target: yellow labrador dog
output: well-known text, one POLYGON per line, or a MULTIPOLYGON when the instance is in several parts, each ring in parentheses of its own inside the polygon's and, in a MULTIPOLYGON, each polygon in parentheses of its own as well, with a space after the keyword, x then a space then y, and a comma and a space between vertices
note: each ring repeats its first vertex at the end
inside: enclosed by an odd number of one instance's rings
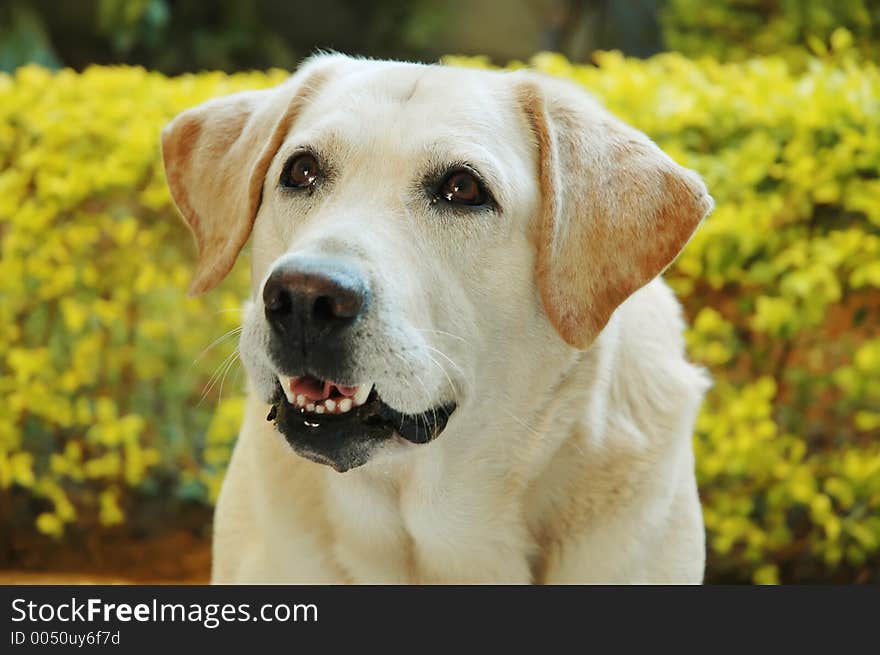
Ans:
POLYGON ((648 137, 618 121, 576 86, 529 72, 493 72, 322 55, 308 60, 288 81, 274 88, 214 99, 178 115, 162 132, 163 154, 170 190, 199 247, 192 293, 206 292, 224 278, 249 237, 252 242, 252 292, 239 345, 250 383, 246 415, 217 507, 214 534, 213 581, 222 583, 699 583, 704 570, 704 537, 690 435, 708 378, 684 358, 681 308, 659 275, 680 252, 713 203, 698 175, 675 164, 648 137))

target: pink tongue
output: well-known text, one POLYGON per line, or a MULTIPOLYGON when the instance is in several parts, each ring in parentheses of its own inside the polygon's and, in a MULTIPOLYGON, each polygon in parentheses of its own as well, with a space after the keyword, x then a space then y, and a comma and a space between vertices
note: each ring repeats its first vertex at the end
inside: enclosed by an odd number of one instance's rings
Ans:
POLYGON ((290 378, 289 382, 291 391, 295 396, 300 395, 304 396, 309 400, 323 400, 329 398, 335 388, 342 396, 350 397, 355 394, 357 387, 351 387, 336 385, 329 381, 319 380, 309 376, 304 377, 290 378))
POLYGON ((322 381, 310 377, 290 378, 290 389, 295 396, 299 395, 303 395, 309 400, 321 400, 329 397, 329 392, 328 385, 322 381))

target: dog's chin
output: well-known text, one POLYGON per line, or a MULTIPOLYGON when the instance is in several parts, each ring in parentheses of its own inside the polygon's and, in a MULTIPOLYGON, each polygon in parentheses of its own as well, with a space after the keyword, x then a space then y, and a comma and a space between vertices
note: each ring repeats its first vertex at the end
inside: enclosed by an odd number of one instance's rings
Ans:
POLYGON ((290 403, 278 382, 270 400, 271 408, 267 420, 272 421, 297 454, 318 463, 327 465, 341 473, 365 464, 374 452, 390 441, 399 438, 415 444, 428 443, 440 435, 457 406, 454 402, 433 408, 418 414, 405 414, 394 409, 382 400, 376 390, 372 389, 366 401, 344 413, 317 413, 290 403))

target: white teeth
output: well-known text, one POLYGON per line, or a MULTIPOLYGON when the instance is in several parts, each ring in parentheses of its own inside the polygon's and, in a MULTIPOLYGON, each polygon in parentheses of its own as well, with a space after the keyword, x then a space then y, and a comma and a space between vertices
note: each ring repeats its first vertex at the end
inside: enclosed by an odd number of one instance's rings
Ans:
POLYGON ((293 393, 290 388, 290 378, 279 375, 278 379, 282 388, 289 404, 294 404, 295 398, 293 393))
POLYGON ((363 405, 366 401, 372 389, 372 385, 364 384, 359 386, 356 392, 353 397, 353 401, 355 406, 359 406, 363 405))
POLYGON ((333 399, 328 398, 321 401, 313 401, 302 394, 294 394, 290 387, 290 378, 278 377, 289 403, 305 411, 320 414, 336 414, 348 412, 354 407, 358 407, 366 403, 373 388, 372 384, 364 384, 357 387, 353 396, 333 399))

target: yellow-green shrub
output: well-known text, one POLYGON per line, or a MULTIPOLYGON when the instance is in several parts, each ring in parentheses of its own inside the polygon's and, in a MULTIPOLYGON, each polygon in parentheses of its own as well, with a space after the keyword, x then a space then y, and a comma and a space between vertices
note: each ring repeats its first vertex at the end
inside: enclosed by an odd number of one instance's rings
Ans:
POLYGON ((114 525, 137 513, 136 504, 160 493, 181 499, 211 500, 217 492, 216 470, 229 458, 226 450, 219 458, 217 441, 232 440, 236 429, 222 418, 240 410, 239 390, 225 389, 220 411, 216 411, 221 382, 208 379, 231 350, 226 343, 200 354, 216 338, 238 325, 238 311, 247 279, 242 266, 220 292, 203 299, 188 299, 181 293, 191 273, 191 240, 171 205, 158 152, 159 129, 172 115, 208 97, 277 83, 287 75, 281 72, 232 75, 206 74, 173 78, 132 68, 90 68, 80 75, 68 70, 55 73, 27 66, 13 76, 0 76, 0 272, 0 492, 13 500, 0 505, 0 522, 22 531, 32 522, 41 533, 60 537, 67 523, 114 525), (216 381, 204 400, 199 396, 216 381))
MULTIPOLYGON (((638 62, 605 52, 594 66, 574 66, 556 55, 540 55, 532 62, 539 70, 577 80, 604 100, 617 114, 653 136, 678 161, 703 173, 718 205, 667 277, 685 303, 692 326, 687 337, 692 357, 709 367, 716 381, 699 420, 695 443, 710 549, 709 580, 876 580, 880 558, 880 308, 880 75, 873 64, 838 59, 810 60, 805 73, 793 75, 781 59, 767 58, 726 65, 669 54, 638 62)), ((215 497, 241 414, 241 387, 227 384, 219 407, 217 386, 198 402, 209 376, 233 349, 228 340, 198 359, 205 347, 239 322, 236 308, 246 292, 246 267, 239 266, 220 290, 197 301, 184 297, 193 249, 170 204, 158 157, 158 129, 175 113, 210 96, 277 83, 284 73, 237 75, 206 74, 169 79, 137 69, 91 68, 80 75, 29 68, 0 79, 0 350, 0 485, 14 502, 0 504, 0 522, 59 536, 67 525, 113 524, 132 518, 156 495, 209 502, 215 497)))
POLYGON ((667 0, 660 13, 663 36, 667 49, 695 57, 712 56, 722 60, 740 61, 759 55, 779 55, 795 66, 801 66, 807 58, 806 46, 818 54, 824 54, 831 50, 845 49, 854 44, 862 56, 876 61, 880 56, 880 4, 872 0, 711 0, 667 0))

